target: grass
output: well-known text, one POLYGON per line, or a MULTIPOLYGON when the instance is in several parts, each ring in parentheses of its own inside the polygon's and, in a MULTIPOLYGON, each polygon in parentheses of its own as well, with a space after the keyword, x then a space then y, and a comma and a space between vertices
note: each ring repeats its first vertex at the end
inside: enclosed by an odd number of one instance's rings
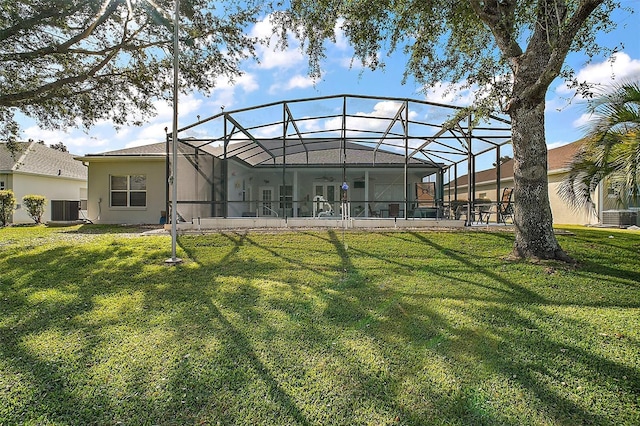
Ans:
POLYGON ((90 226, 52 229, 43 226, 0 229, 0 425, 116 425, 218 425, 517 425, 640 424, 640 232, 571 228, 572 234, 558 235, 562 246, 579 261, 577 268, 551 262, 535 263, 507 261, 513 236, 505 232, 351 232, 223 233, 179 236, 179 254, 186 262, 176 268, 163 265, 170 251, 170 237, 132 234, 131 229, 90 226))

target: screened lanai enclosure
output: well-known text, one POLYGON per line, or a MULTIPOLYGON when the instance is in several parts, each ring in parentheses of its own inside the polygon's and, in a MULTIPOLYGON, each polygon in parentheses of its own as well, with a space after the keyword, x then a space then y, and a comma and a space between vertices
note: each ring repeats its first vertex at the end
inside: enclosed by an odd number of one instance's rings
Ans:
MULTIPOLYGON (((472 176, 477 157, 492 151, 491 158, 500 157, 500 147, 510 142, 511 130, 508 120, 497 115, 476 119, 472 111, 449 105, 408 99, 346 95, 284 101, 229 112, 220 107, 216 113, 180 129, 177 141, 177 213, 180 221, 191 222, 208 218, 229 219, 264 218, 286 220, 370 219, 443 220, 450 218, 452 199, 473 199, 467 194, 445 193, 445 184, 451 185, 461 172, 472 176)), ((167 178, 172 168, 172 141, 170 133, 167 137, 167 178)), ((167 201, 172 194, 167 183, 167 201)))

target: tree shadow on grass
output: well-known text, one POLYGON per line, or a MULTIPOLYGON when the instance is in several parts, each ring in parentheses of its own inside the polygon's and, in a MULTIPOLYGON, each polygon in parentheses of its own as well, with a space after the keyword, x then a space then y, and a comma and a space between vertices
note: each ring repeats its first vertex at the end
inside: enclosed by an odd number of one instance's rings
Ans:
MULTIPOLYGON (((432 423, 485 424, 555 423, 606 424, 613 418, 589 412, 585 397, 577 398, 553 383, 562 377, 554 368, 567 368, 572 380, 584 372, 588 382, 598 383, 600 373, 610 376, 600 387, 615 386, 613 379, 626 377, 631 381, 623 388, 625 399, 637 394, 638 371, 595 354, 576 344, 560 343, 536 329, 551 315, 537 308, 553 304, 544 297, 532 295, 491 267, 468 261, 465 256, 427 236, 410 238, 463 266, 477 268, 483 276, 511 290, 501 298, 487 301, 460 294, 456 297, 418 293, 420 282, 411 289, 380 286, 358 262, 370 254, 353 243, 347 251, 337 233, 316 234, 333 253, 329 269, 320 269, 323 281, 310 285, 290 272, 317 272, 316 260, 302 261, 282 247, 274 248, 256 238, 230 233, 217 239, 181 240, 181 247, 194 262, 183 266, 149 268, 148 260, 125 261, 140 242, 89 248, 62 247, 39 253, 14 253, 8 261, 0 261, 0 296, 7 301, 0 326, 0 355, 4 370, 32 389, 20 393, 0 387, 0 394, 15 410, 5 423, 43 420, 64 423, 123 423, 192 424, 196 423, 247 424, 354 424, 361 423, 422 425, 432 423), (78 338, 80 347, 70 352, 74 359, 55 359, 25 343, 49 334, 60 334, 61 347, 78 338), (531 419, 514 419, 509 411, 513 404, 495 405, 493 392, 502 393, 503 404, 511 392, 519 405, 532 404, 531 419), (255 267, 242 269, 248 247, 266 255, 254 259, 255 267), (54 290, 70 293, 66 299, 36 302, 54 290), (474 302, 487 305, 484 311, 471 309, 474 302), (492 390, 487 383, 496 383, 509 389, 492 390), (263 288, 265 276, 278 282, 263 288), (16 395, 27 396, 22 402, 15 402, 16 395), (574 359, 583 367, 571 367, 574 359), (86 269, 77 266, 87 259, 86 269)), ((397 253, 370 252, 377 269, 392 265, 398 273, 414 274, 412 261, 395 261, 397 253)), ((160 250, 149 255, 160 264, 166 255, 160 250)), ((447 272, 424 269, 436 276, 433 287, 447 272)), ((577 323, 566 329, 579 334, 584 325, 577 323)))
MULTIPOLYGON (((55 248, 36 255, 25 254, 13 256, 5 267, 18 268, 31 274, 19 282, 15 279, 3 280, 0 292, 4 300, 2 322, 13 317, 17 322, 0 326, 0 361, 7 376, 18 380, 0 391, 6 397, 1 412, 8 413, 1 421, 18 424, 35 420, 79 424, 125 422, 167 424, 197 423, 203 417, 229 424, 245 423, 251 416, 239 397, 258 381, 267 391, 267 401, 274 410, 257 409, 263 419, 259 424, 269 424, 281 419, 289 419, 291 424, 308 424, 302 413, 274 379, 252 350, 248 340, 225 319, 210 301, 215 282, 190 283, 189 271, 160 267, 158 272, 146 274, 142 281, 134 278, 147 265, 134 263, 116 273, 109 266, 109 260, 126 256, 122 247, 110 246, 107 250, 81 251, 71 247, 55 248), (211 368, 190 370, 188 361, 207 362, 201 355, 187 356, 190 351, 198 351, 198 341, 193 339, 194 334, 205 340, 210 332, 217 336, 221 344, 211 368), (39 337, 50 335, 62 340, 67 335, 77 336, 79 344, 69 356, 60 347, 51 354, 37 342, 39 337), (70 302, 61 302, 54 299, 34 303, 34 298, 59 293, 64 288, 70 302), (68 269, 83 259, 91 259, 90 274, 78 268, 68 269), (125 335, 113 335, 107 331, 128 327, 125 335), (212 380, 221 367, 227 380, 212 380), (110 304, 116 305, 128 299, 135 301, 115 310, 110 304), (153 371, 159 368, 166 381, 160 381, 153 371), (174 281, 176 288, 166 287, 181 274, 185 275, 174 281), (237 374, 245 368, 253 374, 237 374), (157 386, 158 399, 153 394, 153 386, 157 386), (213 408, 209 411, 204 403, 211 403, 213 408), (217 390, 221 390, 222 399, 218 399, 217 390), (97 372, 106 370, 107 376, 97 372), (237 392, 226 392, 233 387, 237 392), (227 411, 234 404, 235 410, 227 411)), ((249 309, 253 302, 246 300, 235 307, 249 309)))

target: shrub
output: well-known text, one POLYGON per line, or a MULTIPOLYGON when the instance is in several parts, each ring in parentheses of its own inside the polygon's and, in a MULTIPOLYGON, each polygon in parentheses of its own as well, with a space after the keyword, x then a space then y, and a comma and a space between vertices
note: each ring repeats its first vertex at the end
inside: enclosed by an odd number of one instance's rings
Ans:
POLYGON ((16 206, 16 201, 15 196, 12 190, 0 190, 0 222, 1 226, 6 226, 9 221, 16 206))
POLYGON ((46 199, 44 196, 31 194, 23 196, 23 203, 25 208, 30 216, 37 224, 41 223, 41 219, 45 211, 46 199))

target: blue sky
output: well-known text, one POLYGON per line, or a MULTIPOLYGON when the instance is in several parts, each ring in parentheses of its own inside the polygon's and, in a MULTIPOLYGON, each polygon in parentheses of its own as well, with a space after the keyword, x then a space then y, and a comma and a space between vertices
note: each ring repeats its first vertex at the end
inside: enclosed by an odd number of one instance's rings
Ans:
MULTIPOLYGON (((446 82, 426 95, 421 93, 421 88, 410 79, 405 85, 401 84, 405 61, 401 54, 385 58, 386 69, 373 72, 352 65, 352 50, 343 38, 338 37, 337 43, 329 47, 327 58, 323 64, 323 78, 315 82, 307 76, 307 58, 300 52, 298 43, 292 42, 287 51, 259 48, 260 64, 249 62, 243 67, 245 74, 232 84, 223 78, 219 79, 211 96, 206 98, 196 93, 179 97, 179 125, 183 126, 197 121, 196 115, 204 118, 218 113, 223 105, 227 111, 277 101, 340 94, 352 94, 421 99, 464 106, 472 101, 468 92, 442 96, 451 83, 446 82)), ((29 119, 22 120, 24 139, 44 140, 48 144, 62 141, 73 154, 94 153, 157 142, 165 140, 165 128, 171 129, 172 106, 158 101, 156 117, 143 127, 126 127, 116 132, 111 122, 101 122, 86 133, 75 128, 65 132, 40 129, 29 119)), ((637 32, 640 25, 640 15, 619 11, 617 30, 601 35, 598 40, 606 46, 625 45, 612 62, 609 58, 597 58, 588 65, 585 56, 574 52, 566 59, 575 69, 580 81, 605 84, 626 79, 640 80, 640 44, 637 32)), ((552 148, 580 139, 586 120, 584 101, 579 98, 560 81, 556 79, 547 94, 546 122, 547 144, 552 148)), ((267 35, 271 32, 267 18, 250 29, 254 35, 267 35)), ((627 0, 622 2, 624 6, 639 8, 640 0, 627 0)))

